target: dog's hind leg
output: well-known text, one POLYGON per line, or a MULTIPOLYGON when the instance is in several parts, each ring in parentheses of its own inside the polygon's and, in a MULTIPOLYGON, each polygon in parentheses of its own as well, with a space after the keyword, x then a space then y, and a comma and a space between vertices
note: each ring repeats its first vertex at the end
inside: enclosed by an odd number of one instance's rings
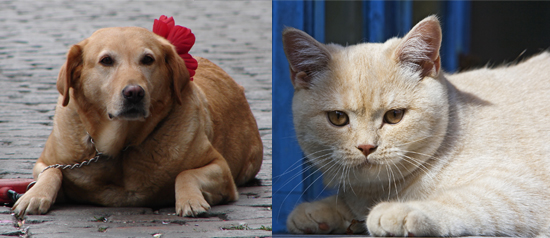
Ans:
POLYGON ((205 156, 215 156, 212 162, 203 167, 184 171, 179 174, 176 179, 176 211, 179 216, 196 216, 209 210, 211 205, 215 205, 224 202, 234 201, 238 199, 238 192, 229 167, 225 159, 212 147, 210 151, 205 156))

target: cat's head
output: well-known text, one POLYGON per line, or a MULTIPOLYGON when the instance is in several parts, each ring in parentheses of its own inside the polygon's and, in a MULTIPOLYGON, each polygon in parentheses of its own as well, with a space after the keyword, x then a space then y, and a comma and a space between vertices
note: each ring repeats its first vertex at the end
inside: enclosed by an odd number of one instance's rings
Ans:
POLYGON ((332 44, 324 45, 298 29, 286 28, 283 34, 284 50, 290 65, 291 78, 294 88, 293 109, 294 123, 298 140, 304 152, 312 162, 324 170, 326 182, 336 176, 335 183, 344 172, 359 178, 384 180, 400 178, 420 168, 432 157, 443 140, 448 124, 448 101, 445 84, 440 75, 440 63, 439 50, 441 42, 441 27, 436 17, 430 16, 420 22, 404 38, 393 38, 383 43, 367 43, 344 47, 332 44))

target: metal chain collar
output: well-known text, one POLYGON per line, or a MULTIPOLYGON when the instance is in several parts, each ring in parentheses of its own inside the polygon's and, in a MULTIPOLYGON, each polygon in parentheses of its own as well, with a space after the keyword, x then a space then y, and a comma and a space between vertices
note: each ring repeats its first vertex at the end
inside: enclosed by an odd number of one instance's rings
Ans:
POLYGON ((97 162, 102 155, 103 157, 103 152, 98 151, 93 140, 89 134, 90 133, 86 133, 90 136, 90 141, 94 147, 96 151, 96 153, 94 157, 88 160, 78 163, 66 165, 64 164, 56 164, 50 165, 43 169, 38 176, 38 177, 45 171, 51 168, 57 168, 65 170, 65 169, 69 169, 80 168, 80 167, 88 165, 93 162, 97 162))

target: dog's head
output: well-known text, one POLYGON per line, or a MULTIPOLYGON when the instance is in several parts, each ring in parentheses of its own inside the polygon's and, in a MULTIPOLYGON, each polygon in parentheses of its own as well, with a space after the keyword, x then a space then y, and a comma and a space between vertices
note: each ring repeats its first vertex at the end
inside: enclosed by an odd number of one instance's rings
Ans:
POLYGON ((175 49, 167 40, 143 28, 135 27, 101 28, 90 37, 71 47, 67 55, 67 61, 61 68, 57 82, 57 87, 62 96, 62 106, 68 106, 71 97, 81 108, 94 109, 98 110, 111 120, 143 120, 149 116, 152 107, 165 106, 174 100, 181 104, 181 92, 189 81, 189 73, 185 66, 184 61, 180 58, 175 49))

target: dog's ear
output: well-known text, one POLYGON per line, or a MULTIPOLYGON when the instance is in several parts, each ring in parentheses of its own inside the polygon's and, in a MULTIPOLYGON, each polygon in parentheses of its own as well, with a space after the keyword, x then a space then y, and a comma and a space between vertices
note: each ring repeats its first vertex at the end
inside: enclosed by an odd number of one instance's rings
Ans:
POLYGON ((58 76, 57 83, 57 88, 59 92, 63 97, 62 106, 67 106, 69 102, 70 97, 69 93, 69 89, 73 86, 75 80, 79 80, 81 71, 83 59, 82 58, 82 49, 85 42, 80 43, 72 46, 67 54, 67 59, 65 63, 61 68, 58 76))
POLYGON ((173 90, 173 94, 177 102, 180 106, 182 103, 182 97, 181 92, 190 81, 190 77, 184 61, 177 53, 174 46, 166 44, 162 46, 165 52, 165 62, 173 82, 172 85, 173 90))

